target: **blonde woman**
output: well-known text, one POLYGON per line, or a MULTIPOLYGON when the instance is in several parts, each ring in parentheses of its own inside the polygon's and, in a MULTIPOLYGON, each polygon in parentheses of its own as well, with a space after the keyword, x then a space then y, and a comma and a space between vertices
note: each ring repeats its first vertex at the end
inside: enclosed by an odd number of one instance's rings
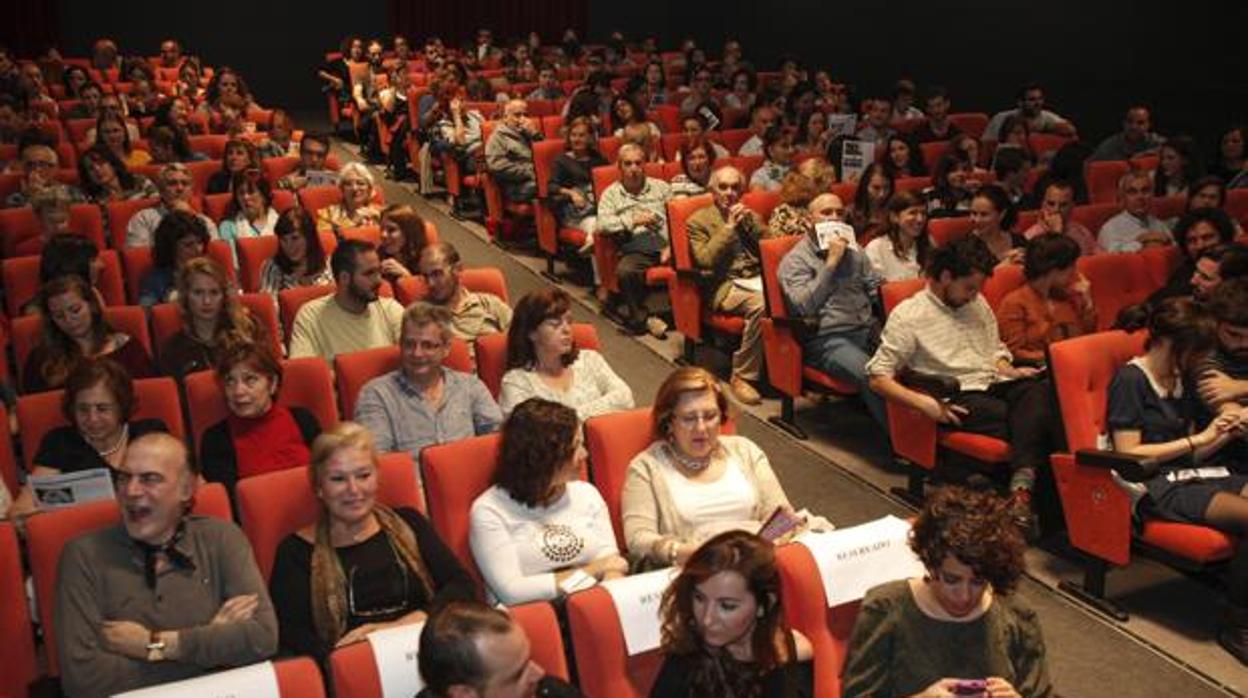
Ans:
POLYGON ((311 449, 310 484, 321 505, 318 521, 286 537, 277 550, 270 586, 280 625, 280 643, 283 650, 296 655, 310 655, 323 661, 334 648, 363 640, 373 631, 424 621, 428 611, 449 601, 475 599, 478 593, 474 582, 421 513, 409 508, 391 509, 376 500, 380 488, 378 460, 370 433, 357 423, 344 422, 317 437, 311 449))
POLYGON ((182 329, 167 340, 160 350, 160 373, 180 378, 188 374, 213 368, 224 346, 244 342, 267 342, 269 338, 264 328, 242 305, 224 270, 218 262, 206 257, 191 259, 180 271, 177 278, 177 303, 183 323, 182 329))
POLYGON ((339 174, 339 185, 342 196, 342 201, 317 211, 317 230, 330 232, 359 227, 378 225, 380 221, 380 210, 373 202, 376 186, 374 176, 362 163, 349 163, 342 168, 339 174))

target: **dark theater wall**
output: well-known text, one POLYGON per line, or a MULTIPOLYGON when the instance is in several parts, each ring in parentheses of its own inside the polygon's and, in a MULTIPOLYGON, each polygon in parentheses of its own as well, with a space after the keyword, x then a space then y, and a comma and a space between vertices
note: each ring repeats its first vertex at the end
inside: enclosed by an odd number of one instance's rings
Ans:
POLYGON ((1248 119, 1248 65, 1243 38, 1248 13, 1242 4, 1199 0, 1181 3, 1050 0, 1043 2, 948 0, 943 2, 883 1, 846 3, 814 0, 685 0, 674 3, 634 0, 591 3, 590 38, 601 40, 616 28, 631 39, 650 33, 670 47, 686 34, 718 53, 726 35, 743 39, 748 57, 769 68, 787 51, 799 54, 811 65, 827 66, 863 91, 885 90, 899 77, 907 75, 921 84, 943 84, 951 90, 957 110, 992 111, 1012 105, 1015 89, 1026 80, 1041 80, 1055 110, 1074 119, 1087 139, 1097 140, 1117 128, 1127 102, 1143 95, 1154 105, 1155 122, 1163 132, 1194 131, 1211 148, 1214 135, 1225 123, 1248 119))

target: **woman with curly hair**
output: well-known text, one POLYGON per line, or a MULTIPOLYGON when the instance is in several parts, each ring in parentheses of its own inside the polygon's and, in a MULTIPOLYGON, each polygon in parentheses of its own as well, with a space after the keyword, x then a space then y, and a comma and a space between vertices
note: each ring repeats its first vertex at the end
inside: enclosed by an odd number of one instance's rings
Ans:
POLYGON ((269 338, 263 326, 253 318, 240 301, 222 266, 216 261, 206 257, 198 257, 187 262, 179 272, 176 283, 178 308, 184 326, 160 348, 160 370, 162 374, 179 377, 195 372, 210 369, 224 349, 232 345, 245 342, 267 342, 269 338))
POLYGON ((949 486, 930 495, 913 526, 910 546, 928 571, 923 577, 887 582, 867 591, 858 614, 843 675, 843 693, 848 696, 946 696, 972 691, 975 695, 1045 697, 1055 694, 1047 669, 1045 645, 1036 613, 1012 594, 1024 572, 1025 538, 1015 522, 1009 501, 990 493, 949 486))
POLYGON ((508 605, 552 599, 628 573, 628 562, 619 554, 606 504, 595 487, 579 478, 587 456, 576 412, 561 404, 534 397, 518 405, 503 425, 494 484, 477 498, 471 507, 469 540, 472 553, 486 583, 490 599, 508 605))
POLYGON ((782 236, 807 234, 813 228, 813 220, 808 207, 811 201, 819 195, 828 191, 836 179, 834 168, 820 158, 810 158, 801 162, 796 168, 785 175, 781 182, 780 193, 780 203, 773 209, 768 225, 772 235, 782 236))
POLYGON ((712 538, 695 551, 665 592, 662 603, 662 648, 665 658, 650 694, 651 698, 752 697, 801 697, 813 695, 813 673, 808 660, 813 652, 807 638, 789 628, 784 619, 780 585, 773 544, 745 531, 729 531, 712 538))
POLYGON ((312 445, 307 477, 320 505, 317 521, 286 537, 276 551, 270 589, 279 622, 280 646, 292 654, 307 654, 324 661, 335 648, 365 640, 371 632, 425 621, 429 612, 451 601, 476 600, 476 584, 423 515, 413 508, 392 509, 376 500, 382 486, 376 449, 368 429, 347 421, 319 436, 312 445))

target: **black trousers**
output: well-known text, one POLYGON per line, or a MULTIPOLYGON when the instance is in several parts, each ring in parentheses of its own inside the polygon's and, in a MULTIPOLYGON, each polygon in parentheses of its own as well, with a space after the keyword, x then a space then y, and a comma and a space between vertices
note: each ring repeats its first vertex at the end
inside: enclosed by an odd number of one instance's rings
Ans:
POLYGON ((1064 440, 1058 419, 1049 382, 1045 379, 1030 378, 997 383, 985 391, 972 391, 964 392, 953 398, 952 402, 967 409, 970 413, 962 418, 961 430, 990 436, 1009 442, 1012 454, 1011 470, 1030 467, 1038 474, 1047 471, 1050 454, 1062 448, 1064 440))

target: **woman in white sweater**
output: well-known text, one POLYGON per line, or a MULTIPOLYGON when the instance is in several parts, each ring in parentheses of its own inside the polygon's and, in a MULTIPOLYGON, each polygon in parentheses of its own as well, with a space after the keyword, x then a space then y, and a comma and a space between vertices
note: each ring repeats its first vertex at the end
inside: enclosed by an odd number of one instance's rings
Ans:
POLYGON ((573 341, 570 297, 563 290, 551 287, 532 292, 523 297, 516 306, 508 336, 507 367, 501 386, 500 405, 505 416, 519 404, 530 397, 539 397, 571 407, 582 421, 605 413, 633 408, 634 404, 631 389, 610 367, 600 353, 592 350, 577 348, 573 341))
POLYGON ((474 501, 470 515, 470 546, 492 600, 510 605, 555 598, 628 573, 628 563, 619 554, 606 504, 594 486, 580 480, 586 454, 576 413, 564 405, 535 397, 518 404, 503 426, 499 459, 493 485, 474 501))
POLYGON ((721 434, 721 426, 728 416, 728 402, 720 383, 705 368, 686 367, 675 370, 660 387, 653 406, 654 442, 630 462, 622 492, 622 520, 628 555, 646 567, 681 564, 706 540, 727 530, 747 530, 754 533, 777 508, 792 509, 763 451, 746 437, 721 434))

